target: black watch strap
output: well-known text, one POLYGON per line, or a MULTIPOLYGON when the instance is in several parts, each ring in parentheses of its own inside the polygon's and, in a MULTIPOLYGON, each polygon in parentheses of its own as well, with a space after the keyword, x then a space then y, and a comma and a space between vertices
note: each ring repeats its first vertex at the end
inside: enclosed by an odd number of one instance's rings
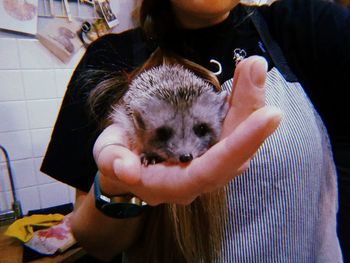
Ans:
POLYGON ((97 172, 94 181, 94 185, 95 205, 97 209, 101 211, 104 215, 115 218, 119 218, 119 219, 135 217, 139 215, 148 207, 147 203, 146 203, 137 197, 131 195, 109 196, 104 195, 101 190, 99 182, 99 172, 97 172))

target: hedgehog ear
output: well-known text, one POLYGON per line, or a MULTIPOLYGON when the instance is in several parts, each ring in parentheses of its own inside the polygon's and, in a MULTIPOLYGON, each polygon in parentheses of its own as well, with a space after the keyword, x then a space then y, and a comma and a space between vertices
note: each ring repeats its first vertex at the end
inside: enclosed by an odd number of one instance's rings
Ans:
POLYGON ((145 130, 145 124, 142 118, 142 116, 138 111, 134 111, 132 114, 134 124, 136 128, 136 129, 140 129, 145 130))
POLYGON ((221 91, 218 95, 218 101, 220 116, 222 120, 225 118, 229 108, 229 92, 225 91, 221 91))

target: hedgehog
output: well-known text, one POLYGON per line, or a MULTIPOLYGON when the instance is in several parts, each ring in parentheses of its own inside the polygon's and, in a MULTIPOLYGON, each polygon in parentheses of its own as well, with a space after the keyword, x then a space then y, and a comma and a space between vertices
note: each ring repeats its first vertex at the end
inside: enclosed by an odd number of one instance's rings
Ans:
POLYGON ((187 163, 206 152, 209 148, 219 140, 223 121, 228 110, 227 93, 223 91, 219 92, 215 90, 213 85, 196 75, 190 70, 179 64, 170 65, 164 64, 146 70, 137 75, 131 82, 128 89, 122 98, 113 106, 110 117, 111 121, 123 129, 129 141, 129 147, 139 153, 141 157, 141 162, 144 166, 161 162, 180 163, 187 163))

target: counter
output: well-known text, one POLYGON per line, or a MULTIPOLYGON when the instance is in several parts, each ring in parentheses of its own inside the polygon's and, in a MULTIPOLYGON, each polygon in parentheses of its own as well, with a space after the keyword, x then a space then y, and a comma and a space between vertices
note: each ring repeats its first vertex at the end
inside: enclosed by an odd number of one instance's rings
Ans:
MULTIPOLYGON (((9 237, 4 234, 8 226, 0 226, 0 263, 23 263, 23 243, 15 238, 9 237)), ((85 255, 85 252, 80 247, 76 247, 65 251, 67 252, 57 255, 48 257, 40 258, 29 262, 36 263, 59 263, 57 262, 67 263, 74 262, 81 257, 85 255)))

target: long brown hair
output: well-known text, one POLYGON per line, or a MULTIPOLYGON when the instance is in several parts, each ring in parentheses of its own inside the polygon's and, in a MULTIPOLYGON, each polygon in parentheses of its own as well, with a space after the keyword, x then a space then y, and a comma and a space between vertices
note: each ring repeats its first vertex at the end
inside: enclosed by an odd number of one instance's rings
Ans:
MULTIPOLYGON (((144 231, 138 244, 138 248, 142 257, 135 259, 135 261, 144 262, 187 262, 191 263, 198 262, 213 262, 221 248, 222 228, 222 220, 225 216, 225 193, 223 188, 215 192, 201 195, 189 205, 165 204, 154 207, 150 209, 144 231)), ((92 111, 100 111, 101 104, 106 107, 106 101, 115 103, 120 99, 127 89, 130 82, 135 77, 142 72, 150 68, 163 64, 180 64, 192 71, 198 76, 211 83, 216 90, 220 90, 220 85, 216 77, 211 72, 199 65, 169 52, 157 49, 144 64, 130 73, 122 72, 111 74, 109 78, 105 78, 90 94, 89 101, 92 111)), ((102 120, 103 125, 108 125, 109 121, 102 120)), ((112 110, 112 105, 109 105, 108 109, 112 110)))
POLYGON ((171 5, 169 0, 143 0, 140 9, 140 25, 147 38, 156 41, 158 45, 161 45, 162 39, 174 35, 175 31, 177 31, 177 27, 175 21, 174 15, 172 10, 171 5))
MULTIPOLYGON (((226 195, 223 188, 214 192, 201 195, 188 205, 168 204, 161 204, 148 210, 144 230, 136 244, 131 248, 132 262, 153 263, 174 263, 183 262, 194 263, 198 262, 209 263, 214 262, 221 250, 223 231, 222 225, 226 216, 226 195)), ((159 47, 141 66, 131 72, 121 72, 111 73, 91 92, 88 100, 91 110, 104 126, 109 124, 108 115, 112 107, 106 108, 106 101, 110 106, 121 98, 127 90, 130 82, 140 73, 150 68, 164 64, 180 64, 213 85, 216 90, 220 90, 220 85, 215 75, 203 67, 171 52, 168 44, 173 41, 177 29, 169 0, 143 0, 140 13, 140 25, 149 41, 159 47)))
MULTIPOLYGON (((221 248, 223 234, 222 219, 226 217, 226 196, 223 188, 218 191, 206 194, 200 196, 189 205, 164 204, 156 211, 148 218, 149 222, 146 226, 143 237, 147 241, 152 240, 148 253, 149 257, 147 261, 140 260, 140 262, 186 262, 190 263, 199 262, 214 262, 221 248), (157 229, 152 229, 151 225, 157 216, 163 220, 157 229), (153 233, 155 239, 149 239, 149 233, 153 233), (156 243, 152 247, 152 242, 156 243), (159 243, 163 243, 160 248, 159 243)), ((169 0, 143 0, 140 11, 140 25, 147 39, 163 49, 172 49, 174 44, 177 49, 186 48, 178 45, 183 45, 177 38, 179 30, 169 0)), ((216 77, 208 70, 198 65, 173 54, 165 53, 159 55, 162 56, 167 60, 176 58, 174 62, 184 65, 196 74, 211 83, 218 89, 220 89, 219 83, 216 77)), ((147 254, 147 247, 143 254, 147 254)))

